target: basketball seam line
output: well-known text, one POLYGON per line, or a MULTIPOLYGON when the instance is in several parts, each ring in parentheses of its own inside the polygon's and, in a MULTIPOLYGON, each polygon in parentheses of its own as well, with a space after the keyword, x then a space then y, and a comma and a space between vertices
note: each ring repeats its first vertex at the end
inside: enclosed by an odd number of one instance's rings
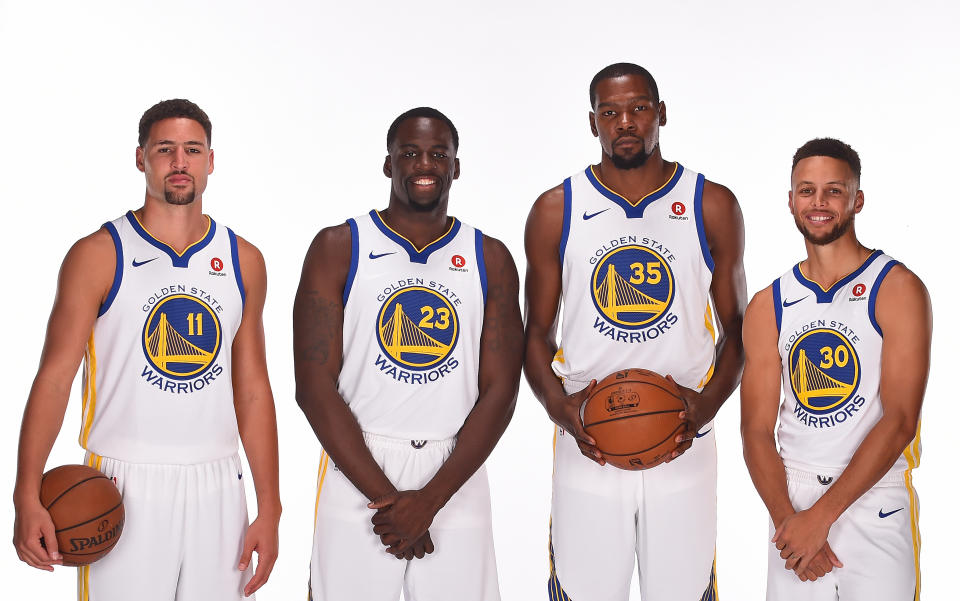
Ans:
POLYGON ((56 502, 70 491, 80 485, 86 482, 94 479, 103 478, 107 479, 106 475, 96 475, 85 479, 78 482, 72 485, 51 501, 50 504, 45 507, 48 511, 56 502))
POLYGON ((646 452, 651 450, 661 445, 668 440, 668 439, 679 431, 679 429, 675 429, 675 430, 660 442, 650 447, 643 449, 638 450, 628 453, 610 453, 603 451, 601 451, 603 455, 609 456, 620 457, 624 457, 638 454, 646 452))
POLYGON ((669 413, 678 413, 682 410, 672 409, 667 410, 662 410, 639 413, 635 413, 628 415, 620 416, 590 423, 590 425, 584 424, 584 428, 594 427, 594 426, 620 420, 646 416, 651 415, 655 415, 669 413))
POLYGON ((104 553, 109 550, 118 542, 120 537, 118 536, 113 539, 113 540, 109 546, 98 550, 84 553, 64 551, 61 551, 61 554, 68 556, 78 556, 93 555, 101 553, 104 553))
POLYGON ((675 392, 656 383, 644 380, 626 380, 623 382, 614 382, 605 385, 601 388, 595 389, 591 395, 591 398, 596 395, 601 391, 613 386, 620 385, 631 382, 651 386, 659 389, 682 401, 684 398, 675 392))
POLYGON ((121 502, 105 512, 97 516, 91 518, 83 522, 75 524, 71 526, 55 530, 55 533, 59 533, 68 530, 87 524, 96 520, 102 518, 115 510, 123 504, 122 499, 121 502))

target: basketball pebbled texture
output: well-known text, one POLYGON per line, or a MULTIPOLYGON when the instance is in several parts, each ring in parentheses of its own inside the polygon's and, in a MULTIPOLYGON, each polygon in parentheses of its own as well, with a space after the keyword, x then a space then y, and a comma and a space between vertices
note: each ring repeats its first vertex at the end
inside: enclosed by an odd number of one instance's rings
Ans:
POLYGON ((632 368, 615 372, 601 380, 583 406, 582 417, 585 431, 596 441, 596 445, 608 463, 622 469, 633 470, 649 469, 667 460, 676 446, 675 437, 686 430, 686 423, 677 415, 685 409, 678 386, 656 373, 648 370, 632 368))
POLYGON ((122 533, 124 522, 124 511, 121 494, 115 484, 101 472, 91 467, 80 465, 64 465, 50 470, 43 475, 40 492, 40 500, 49 513, 56 529, 57 544, 64 564, 73 566, 86 565, 99 559, 113 548, 122 533))

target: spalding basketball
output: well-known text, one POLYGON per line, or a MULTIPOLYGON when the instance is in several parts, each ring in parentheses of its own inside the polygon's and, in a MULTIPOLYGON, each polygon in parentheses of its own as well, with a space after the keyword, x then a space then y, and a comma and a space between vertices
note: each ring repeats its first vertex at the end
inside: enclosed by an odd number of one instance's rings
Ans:
POLYGON ((122 533, 124 522, 124 509, 121 495, 116 485, 99 470, 84 465, 65 465, 50 470, 43 475, 41 483, 40 500, 49 513, 55 526, 58 549, 62 556, 64 565, 76 566, 89 564, 99 559, 112 549, 122 533))
POLYGON ((599 382, 583 406, 582 417, 585 430, 595 441, 607 462, 619 468, 630 470, 648 469, 665 461, 676 448, 675 437, 686 430, 686 424, 677 414, 685 409, 678 386, 654 372, 641 369, 626 369, 609 375, 599 382))

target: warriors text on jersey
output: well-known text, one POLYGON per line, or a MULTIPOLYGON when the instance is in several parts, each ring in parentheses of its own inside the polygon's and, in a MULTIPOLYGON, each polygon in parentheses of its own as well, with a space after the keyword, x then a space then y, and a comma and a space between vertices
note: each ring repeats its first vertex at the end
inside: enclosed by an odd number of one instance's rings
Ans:
POLYGON ((234 232, 210 219, 208 229, 203 238, 180 253, 150 234, 131 211, 104 226, 115 242, 116 269, 110 293, 100 309, 85 352, 81 446, 95 454, 136 463, 190 464, 220 459, 236 453, 238 436, 231 375, 231 346, 242 317, 244 294, 234 232))
POLYGON ((445 235, 420 250, 389 227, 375 210, 349 221, 352 243, 350 270, 344 291, 343 362, 339 382, 339 391, 364 432, 397 438, 435 440, 455 436, 478 397, 479 346, 484 314, 486 279, 481 232, 454 219, 445 235))
MULTIPOLYGON (((799 264, 773 283, 773 298, 779 335, 778 346, 782 361, 782 377, 784 400, 780 408, 778 437, 785 466, 828 476, 837 475, 845 468, 859 445, 883 414, 879 393, 882 332, 875 316, 876 296, 884 277, 897 262, 877 250, 856 270, 825 290, 804 275, 799 264)), ((920 460, 919 432, 888 473, 901 473, 916 466, 920 460)))
POLYGON ((679 384, 700 390, 711 377, 715 356, 714 325, 710 300, 713 262, 708 249, 702 215, 703 176, 689 170, 677 163, 673 174, 663 186, 634 203, 607 188, 590 167, 564 181, 564 218, 560 252, 562 264, 563 305, 562 344, 553 365, 555 373, 578 389, 593 378, 599 379, 619 369, 635 367, 672 375, 679 384))

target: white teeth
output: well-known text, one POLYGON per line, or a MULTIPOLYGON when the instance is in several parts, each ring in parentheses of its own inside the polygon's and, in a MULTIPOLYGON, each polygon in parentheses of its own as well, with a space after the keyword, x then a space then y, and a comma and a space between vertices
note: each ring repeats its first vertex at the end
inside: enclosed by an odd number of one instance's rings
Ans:
POLYGON ((813 221, 820 222, 827 221, 831 219, 831 217, 825 216, 811 216, 809 219, 813 221))

